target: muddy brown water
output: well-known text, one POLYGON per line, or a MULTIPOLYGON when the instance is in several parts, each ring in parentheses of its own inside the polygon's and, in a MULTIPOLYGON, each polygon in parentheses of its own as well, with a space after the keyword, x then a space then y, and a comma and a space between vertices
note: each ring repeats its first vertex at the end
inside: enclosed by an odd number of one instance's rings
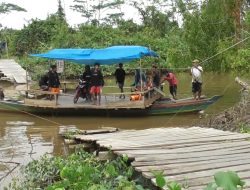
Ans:
MULTIPOLYGON (((201 120, 198 113, 157 116, 137 117, 97 117, 93 116, 69 117, 43 117, 24 114, 20 114, 2 113, 1 111, 0 116, 0 190, 13 177, 15 176, 15 172, 4 178, 8 171, 14 168, 16 165, 10 162, 16 162, 22 165, 27 163, 33 159, 37 159, 42 155, 46 153, 57 155, 62 155, 66 153, 66 148, 61 137, 58 134, 61 129, 66 125, 73 125, 80 129, 96 129, 102 127, 114 127, 124 129, 141 129, 159 127, 173 127, 182 126, 182 127, 194 125, 201 120)), ((204 77, 203 94, 209 97, 218 94, 223 96, 219 101, 205 110, 205 117, 218 113, 232 106, 239 101, 240 95, 240 87, 234 81, 235 75, 226 73, 222 74, 206 73, 204 77)), ((178 89, 178 96, 179 98, 191 96, 191 77, 186 73, 177 74, 179 82, 178 89)), ((19 86, 15 87, 9 83, 2 83, 0 85, 3 86, 6 92, 16 89, 24 88, 25 86, 19 86)), ((114 80, 107 79, 106 84, 112 84, 114 80)), ((169 96, 168 90, 168 86, 166 83, 164 90, 169 96)), ((128 79, 127 85, 130 85, 132 79, 128 79)))

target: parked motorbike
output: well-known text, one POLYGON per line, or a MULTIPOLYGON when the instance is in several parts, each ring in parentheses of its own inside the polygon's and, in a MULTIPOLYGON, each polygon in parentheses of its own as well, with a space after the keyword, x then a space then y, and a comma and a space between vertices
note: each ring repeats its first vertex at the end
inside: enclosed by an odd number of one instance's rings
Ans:
POLYGON ((88 95, 87 90, 86 81, 84 81, 80 79, 79 78, 79 83, 77 87, 76 86, 76 90, 75 95, 73 100, 74 104, 77 103, 77 102, 79 98, 80 97, 84 99, 86 98, 87 100, 87 93, 88 95))

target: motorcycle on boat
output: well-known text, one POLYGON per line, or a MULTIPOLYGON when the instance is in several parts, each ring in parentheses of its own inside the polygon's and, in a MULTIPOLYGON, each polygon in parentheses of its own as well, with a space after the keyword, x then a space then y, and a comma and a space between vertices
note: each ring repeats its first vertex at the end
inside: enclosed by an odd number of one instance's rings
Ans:
POLYGON ((84 99, 88 100, 89 96, 88 98, 88 92, 87 85, 86 81, 84 81, 81 79, 79 79, 79 83, 77 87, 76 88, 75 95, 73 101, 75 105, 80 97, 84 99))

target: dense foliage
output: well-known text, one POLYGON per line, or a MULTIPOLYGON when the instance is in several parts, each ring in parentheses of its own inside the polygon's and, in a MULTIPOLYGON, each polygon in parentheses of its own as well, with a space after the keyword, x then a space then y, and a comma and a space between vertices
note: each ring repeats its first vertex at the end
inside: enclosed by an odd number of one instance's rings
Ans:
MULTIPOLYGON (((15 57, 37 74, 44 72, 48 67, 47 60, 42 60, 28 57, 28 54, 44 52, 53 48, 100 48, 115 45, 140 45, 149 47, 159 53, 160 59, 158 60, 162 67, 175 68, 186 68, 190 66, 191 60, 197 58, 204 61, 206 70, 219 71, 237 70, 242 71, 249 71, 250 49, 249 51, 250 39, 250 21, 249 0, 225 0, 221 1, 215 0, 200 1, 192 0, 149 0, 147 4, 142 0, 135 1, 131 0, 126 2, 138 11, 138 16, 141 20, 140 24, 136 23, 132 20, 127 20, 123 18, 124 13, 120 9, 125 2, 120 0, 98 1, 89 1, 75 0, 72 9, 80 13, 83 18, 83 23, 73 28, 68 25, 65 19, 64 11, 59 0, 58 10, 55 14, 51 15, 45 20, 40 20, 36 19, 32 20, 22 30, 13 30, 6 28, 1 28, 0 35, 0 41, 5 41, 8 45, 8 52, 0 51, 2 57, 15 57), (225 50, 232 45, 232 48, 225 50)), ((78 66, 68 63, 69 70, 66 74, 67 76, 78 75, 82 68, 78 66)), ((154 60, 146 59, 143 64, 148 67, 154 60)), ((2 8, 0 10, 3 15, 7 10, 2 8)))
POLYGON ((94 156, 88 153, 80 151, 69 156, 65 158, 59 157, 49 157, 48 155, 44 155, 41 159, 32 161, 28 165, 23 168, 23 178, 15 181, 10 185, 10 189, 21 190, 37 189, 56 190, 63 190, 67 189, 76 190, 123 190, 127 189, 132 190, 141 190, 145 189, 142 186, 131 180, 133 172, 132 168, 127 165, 127 157, 119 157, 112 161, 101 161, 94 156))

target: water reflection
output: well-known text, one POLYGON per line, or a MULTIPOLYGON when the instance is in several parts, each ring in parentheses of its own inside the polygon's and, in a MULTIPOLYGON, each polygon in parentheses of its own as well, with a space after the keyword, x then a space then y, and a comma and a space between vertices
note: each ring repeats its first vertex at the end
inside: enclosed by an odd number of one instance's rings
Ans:
MULTIPOLYGON (((59 126, 43 125, 37 125, 35 121, 30 121, 23 119, 27 116, 22 115, 18 116, 24 118, 16 120, 11 118, 11 117, 5 121, 1 120, 0 125, 0 162, 1 160, 0 169, 0 180, 1 188, 8 183, 10 178, 12 178, 15 173, 11 173, 11 176, 7 176, 7 178, 2 179, 8 172, 19 164, 22 165, 26 164, 30 161, 38 158, 46 153, 53 154, 62 154, 63 148, 63 144, 62 140, 58 136, 59 130, 59 126)), ((6 114, 1 114, 2 116, 6 114)))

